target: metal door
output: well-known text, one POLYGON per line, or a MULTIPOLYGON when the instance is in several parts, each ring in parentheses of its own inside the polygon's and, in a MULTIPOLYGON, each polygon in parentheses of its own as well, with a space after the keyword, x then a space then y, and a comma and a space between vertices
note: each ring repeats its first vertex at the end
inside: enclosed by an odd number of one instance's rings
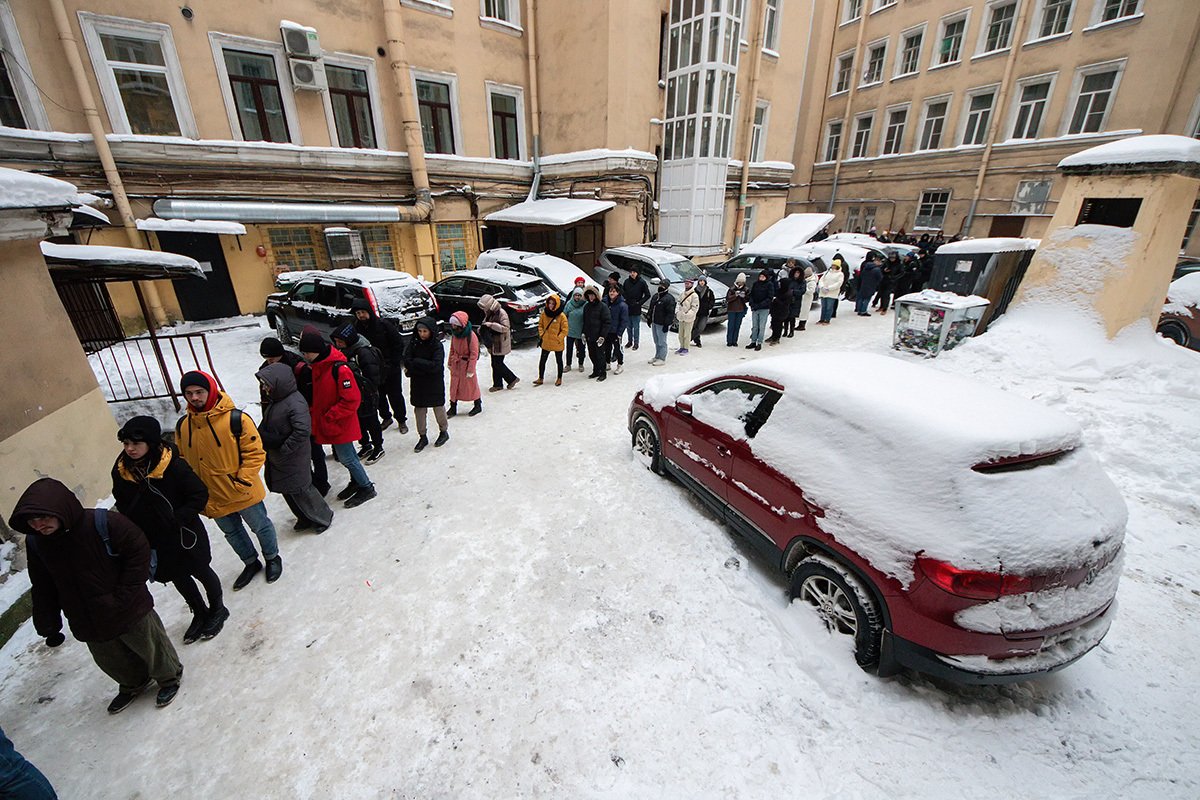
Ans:
POLYGON ((236 316, 240 311, 218 235, 188 232, 156 232, 162 251, 189 256, 199 262, 207 280, 191 278, 174 281, 174 287, 184 320, 202 320, 236 316))

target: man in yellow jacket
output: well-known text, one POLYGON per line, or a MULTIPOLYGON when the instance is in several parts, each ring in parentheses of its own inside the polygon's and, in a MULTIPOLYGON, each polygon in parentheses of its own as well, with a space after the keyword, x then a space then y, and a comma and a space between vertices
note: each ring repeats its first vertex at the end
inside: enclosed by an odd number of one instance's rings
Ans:
POLYGON ((259 542, 266 565, 266 581, 271 584, 282 575, 282 560, 278 552, 277 533, 264 504, 266 490, 259 473, 267 458, 257 428, 249 416, 237 409, 229 396, 220 390, 213 378, 206 373, 194 371, 183 375, 180 386, 187 404, 187 413, 176 426, 176 444, 180 453, 209 489, 209 499, 203 513, 214 520, 245 566, 233 584, 234 591, 244 588, 263 567, 245 525, 253 530, 259 542))

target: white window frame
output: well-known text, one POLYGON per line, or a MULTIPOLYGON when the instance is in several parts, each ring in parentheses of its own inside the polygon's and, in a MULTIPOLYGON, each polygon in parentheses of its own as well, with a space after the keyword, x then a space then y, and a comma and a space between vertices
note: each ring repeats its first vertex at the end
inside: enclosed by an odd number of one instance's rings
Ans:
POLYGON ((764 36, 762 51, 766 54, 779 57, 780 25, 782 6, 782 0, 764 0, 764 16, 763 20, 764 36), (774 17, 773 27, 768 28, 767 21, 773 13, 774 17))
MULTIPOLYGON (((323 56, 324 65, 360 70, 366 73, 376 149, 387 150, 386 134, 384 129, 379 87, 374 58, 339 52, 330 53, 326 52, 323 56)), ((326 91, 321 93, 322 104, 325 113, 331 146, 340 147, 330 93, 326 91)))
POLYGON ((302 145, 303 141, 287 57, 282 44, 243 36, 210 31, 208 35, 216 69, 219 87, 227 113, 233 140, 245 141, 224 56, 224 49, 229 49, 269 56, 274 60, 287 127, 291 144, 302 145))
POLYGON ((901 32, 898 38, 898 44, 895 55, 895 65, 893 79, 919 74, 921 67, 923 53, 927 40, 927 23, 922 23, 901 32), (906 72, 902 71, 906 41, 915 34, 919 34, 922 39, 917 51, 915 68, 911 71, 906 72))
POLYGON ((32 72, 10 4, 9 0, 0 0, 0 44, 7 53, 10 60, 10 77, 27 129, 32 130, 51 130, 50 125, 38 89, 31 79, 32 72))
POLYGON ((1072 0, 1068 12, 1064 31, 1056 34, 1050 34, 1043 36, 1041 32, 1046 11, 1047 0, 1037 0, 1034 7, 1026 44, 1032 44, 1051 41, 1070 37, 1077 7, 1085 0, 1072 0))
POLYGON ((1064 136, 1071 135, 1069 131, 1081 90, 1084 78, 1090 75, 1113 71, 1117 72, 1110 93, 1110 99, 1102 119, 1099 132, 1106 131, 1128 60, 1123 58, 1104 62, 1082 66, 1076 69, 1067 102, 1063 109, 1063 117, 1060 124, 1060 135, 1064 136))
POLYGON ((841 53, 835 57, 831 86, 830 97, 848 93, 853 83, 854 57, 855 52, 852 50, 841 53), (847 83, 845 89, 838 89, 838 82, 841 72, 841 64, 849 58, 849 63, 846 73, 848 77, 847 83))
MULTIPOLYGON (((450 89, 451 118, 451 126, 454 138, 454 155, 464 155, 464 145, 461 127, 461 109, 458 90, 458 79, 457 74, 425 69, 410 68, 411 81, 409 89, 412 93, 414 108, 417 112, 419 119, 419 109, 417 99, 417 81, 421 80, 448 84, 450 89)), ((429 156, 434 157, 445 154, 430 153, 429 156)), ((490 129, 490 110, 489 112, 489 131, 490 129)))
POLYGON ((957 142, 959 146, 984 146, 987 141, 987 131, 995 122, 997 110, 996 106, 999 96, 1000 84, 994 84, 986 86, 978 87, 968 90, 965 94, 960 112, 959 137, 957 142), (986 94, 992 94, 992 102, 988 112, 987 121, 983 131, 983 142, 969 143, 966 140, 968 124, 971 112, 971 104, 973 99, 986 94))
POLYGON ((944 94, 923 99, 922 110, 919 125, 916 130, 913 148, 913 152, 934 152, 944 149, 948 138, 953 132, 947 130, 947 122, 951 117, 953 94, 944 94), (947 106, 945 115, 942 117, 943 121, 938 147, 928 148, 923 146, 924 132, 929 116, 930 105, 945 102, 947 106))
POLYGON ((882 37, 866 44, 864 48, 864 56, 862 64, 864 72, 860 77, 859 88, 872 87, 883 83, 886 75, 888 53, 889 37, 882 37), (883 50, 883 55, 879 62, 879 68, 878 79, 868 82, 866 71, 870 66, 872 52, 881 46, 883 50))
POLYGON ((841 25, 849 24, 862 18, 866 3, 866 0, 842 0, 842 7, 839 16, 841 25), (853 2, 857 2, 859 6, 858 13, 854 16, 850 16, 851 12, 851 7, 853 2))
POLYGON ((487 0, 480 0, 480 22, 482 26, 508 33, 519 35, 523 33, 523 29, 521 21, 521 0, 508 0, 509 14, 514 19, 506 19, 487 14, 487 0))
POLYGON ((453 17, 454 11, 451 0, 400 0, 401 5, 446 17, 453 17))
POLYGON ((922 189, 918 197, 916 212, 914 214, 914 224, 911 230, 923 230, 930 231, 945 230, 945 222, 949 212, 949 204, 953 199, 953 190, 948 187, 934 187, 922 189), (925 193, 946 193, 945 207, 943 215, 941 227, 936 228, 930 227, 918 227, 915 223, 915 218, 919 216, 925 193))
POLYGON ((979 58, 1006 52, 1012 48, 1017 37, 1017 25, 1020 20, 1020 0, 990 0, 983 9, 983 16, 978 37, 976 51, 974 58, 979 58), (1009 5, 1013 6, 1013 15, 1010 21, 1010 27, 1008 41, 1001 47, 989 50, 987 48, 987 38, 995 10, 1009 5))
MULTIPOLYGON (((130 135, 132 132, 114 73, 104 52, 101 35, 107 34, 152 41, 158 44, 163 54, 166 78, 181 137, 199 138, 177 52, 174 44, 170 25, 80 11, 78 17, 84 39, 113 133, 130 135)), ((158 72, 164 69, 152 66, 145 71, 158 72)))
POLYGON ((1185 135, 1200 139, 1200 95, 1198 95, 1189 116, 1185 135))
POLYGON ((877 110, 872 110, 855 115, 853 122, 852 134, 850 142, 850 154, 847 160, 854 159, 864 159, 870 157, 870 141, 874 131, 874 122, 877 110), (864 119, 869 122, 866 133, 867 134, 863 142, 861 155, 855 155, 859 135, 864 119))
POLYGON ((870 13, 872 14, 894 7, 898 4, 898 0, 873 0, 873 7, 870 13))
POLYGON ((755 220, 755 205, 746 205, 744 210, 743 225, 741 233, 741 243, 744 244, 752 240, 754 236, 755 220))
POLYGON ((1016 81, 1012 93, 1011 106, 1006 115, 1003 141, 1032 141, 1041 137, 1043 131, 1049 130, 1049 112, 1057 82, 1058 72, 1053 72, 1025 77, 1016 81), (1035 137, 1014 138, 1013 134, 1015 125, 1019 114, 1023 92, 1026 86, 1047 82, 1049 86, 1039 126, 1035 137))
MULTIPOLYGON (((485 94, 489 147, 489 151, 492 158, 499 158, 495 149, 495 137, 492 98, 493 93, 512 97, 516 102, 518 150, 518 156, 517 160, 524 161, 529 158, 528 152, 525 119, 524 90, 521 86, 505 84, 491 81, 485 81, 485 94)), ((458 134, 455 127, 456 143, 458 134)))
POLYGON ((824 134, 821 144, 820 157, 816 163, 832 163, 836 161, 840 158, 845 140, 845 127, 844 120, 840 118, 826 120, 824 134), (830 141, 832 137, 832 128, 836 125, 841 127, 838 133, 838 146, 833 154, 833 158, 828 158, 830 141))
POLYGON ((904 147, 904 141, 907 136, 911 119, 911 103, 907 102, 886 107, 884 111, 880 141, 880 155, 897 155, 905 152, 904 147), (891 118, 892 114, 899 111, 905 111, 905 119, 901 129, 897 150, 891 153, 886 151, 888 137, 891 126, 891 118))
POLYGON ((751 163, 761 162, 765 161, 767 139, 769 127, 771 105, 769 101, 757 100, 755 107, 755 116, 759 109, 763 109, 763 120, 761 125, 757 125, 751 120, 751 144, 748 154, 751 163))
POLYGON ((1135 9, 1132 13, 1106 21, 1101 21, 1106 0, 1095 0, 1090 19, 1090 24, 1084 30, 1086 31, 1107 26, 1120 24, 1140 19, 1144 16, 1145 0, 1135 0, 1135 9))
POLYGON ((971 7, 945 15, 939 19, 938 32, 931 49, 930 70, 950 67, 962 62, 966 49, 971 13, 971 7), (945 31, 947 26, 961 20, 964 24, 963 32, 958 55, 956 59, 942 63, 938 62, 941 41, 945 38, 945 31))

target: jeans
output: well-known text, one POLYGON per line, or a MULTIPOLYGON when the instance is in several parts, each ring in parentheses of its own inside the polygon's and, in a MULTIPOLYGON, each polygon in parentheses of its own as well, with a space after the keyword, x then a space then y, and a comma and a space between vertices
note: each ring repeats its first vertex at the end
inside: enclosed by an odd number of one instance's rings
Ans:
MULTIPOLYGON (((273 524, 267 513, 264 501, 261 501, 240 511, 215 519, 215 523, 224 534, 231 547, 244 563, 249 564, 257 560, 258 554, 242 522, 251 528, 258 539, 264 559, 272 559, 278 555, 277 535, 273 524)), ((347 445, 353 453, 353 445, 347 445)))
POLYGON ((635 312, 631 310, 629 317, 628 341, 634 347, 639 346, 640 342, 641 312, 639 311, 635 312))
POLYGON ((860 314, 867 313, 868 311, 869 296, 865 293, 860 293, 855 302, 855 310, 856 314, 860 314))
POLYGON ((740 329, 746 314, 746 311, 730 311, 728 317, 726 341, 727 345, 736 345, 740 334, 740 329))
POLYGON ((0 728, 0 796, 17 800, 57 800, 57 795, 49 782, 39 770, 16 751, 13 744, 0 728))
POLYGON ((838 303, 838 298, 834 297, 821 297, 821 311, 820 322, 829 322, 833 315, 838 303))
POLYGON ((769 317, 769 309, 758 309, 751 312, 752 325, 751 336, 751 343, 756 344, 762 344, 765 337, 765 331, 769 317))
POLYGON ((372 484, 357 454, 353 442, 331 445, 339 462, 346 467, 353 482, 358 486, 364 488, 371 486, 372 484))
POLYGON ((505 355, 490 355, 493 383, 493 387, 498 389, 503 388, 505 383, 513 383, 518 378, 504 362, 505 355))
POLYGON ((651 330, 652 336, 655 346, 655 358, 661 361, 665 361, 667 356, 668 346, 667 342, 668 338, 668 329, 661 325, 651 325, 651 330))

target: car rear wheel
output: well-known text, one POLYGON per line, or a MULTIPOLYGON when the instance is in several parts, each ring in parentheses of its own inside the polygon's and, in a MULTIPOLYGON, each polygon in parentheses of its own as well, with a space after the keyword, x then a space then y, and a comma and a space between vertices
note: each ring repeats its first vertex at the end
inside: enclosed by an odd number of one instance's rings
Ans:
POLYGON ((791 581, 791 597, 813 607, 830 631, 854 637, 856 662, 866 670, 878 665, 883 624, 878 608, 870 593, 855 576, 835 561, 822 555, 814 555, 800 562, 793 571, 791 581))
POLYGON ((662 464, 661 448, 657 431, 651 423, 644 417, 640 417, 635 423, 632 435, 632 445, 636 458, 652 471, 660 475, 665 474, 662 464))
POLYGON ((1189 343, 1189 337, 1188 332, 1184 326, 1174 322, 1168 322, 1161 325, 1158 329, 1159 334, 1181 346, 1187 347, 1189 343))
POLYGON ((281 317, 276 317, 275 322, 275 328, 277 337, 284 346, 293 345, 293 339, 284 319, 281 317))

